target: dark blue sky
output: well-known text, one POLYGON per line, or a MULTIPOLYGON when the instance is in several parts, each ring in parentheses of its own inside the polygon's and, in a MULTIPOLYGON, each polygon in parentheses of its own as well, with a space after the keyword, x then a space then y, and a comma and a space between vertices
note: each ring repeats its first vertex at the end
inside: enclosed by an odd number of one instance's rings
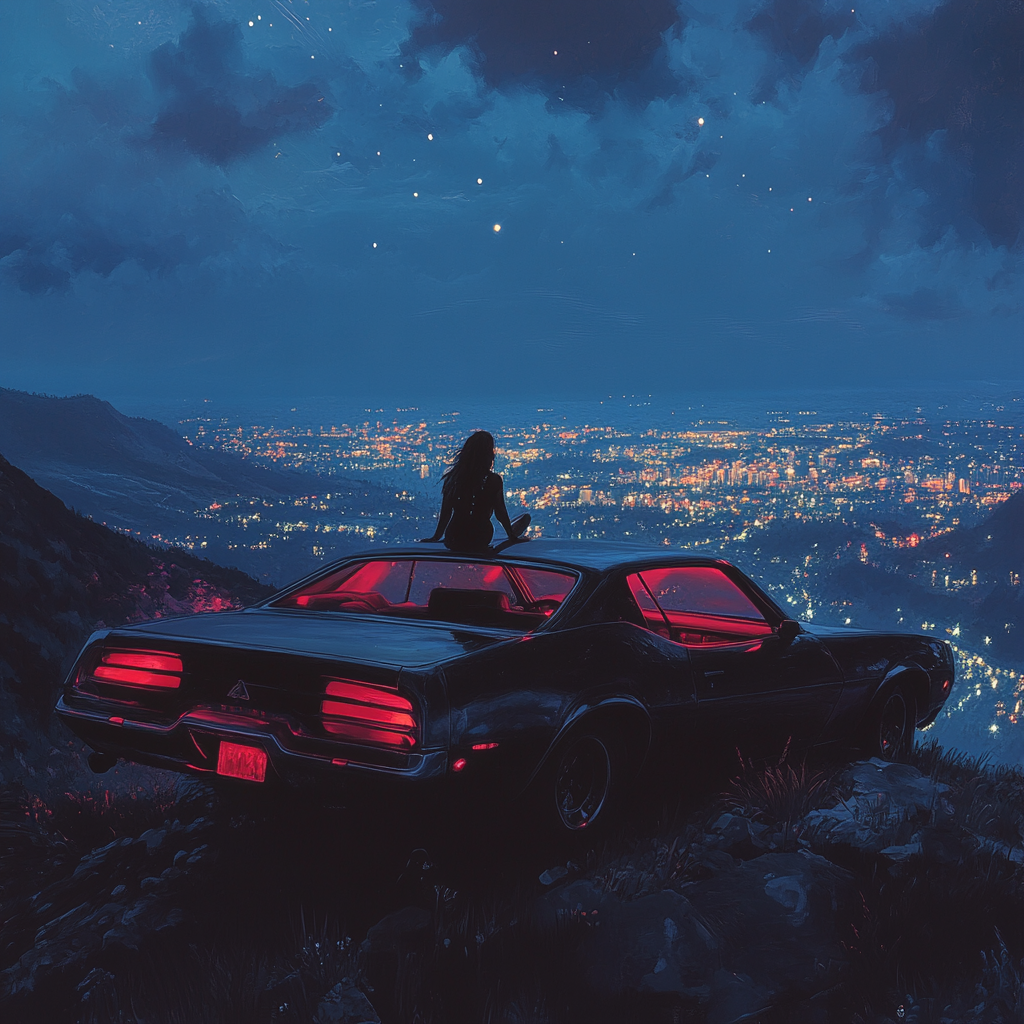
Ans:
POLYGON ((268 396, 365 394, 379 399, 585 397, 607 392, 863 385, 1024 377, 1021 244, 1024 215, 1024 10, 1019 3, 773 0, 761 2, 642 0, 265 0, 183 3, 164 0, 5 0, 0 41, 0 385, 57 393, 268 396))

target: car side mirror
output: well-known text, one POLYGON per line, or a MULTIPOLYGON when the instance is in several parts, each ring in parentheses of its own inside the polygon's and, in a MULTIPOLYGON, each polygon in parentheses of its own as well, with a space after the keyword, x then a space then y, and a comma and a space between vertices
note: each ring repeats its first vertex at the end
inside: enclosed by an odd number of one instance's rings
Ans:
POLYGON ((782 642, 787 644, 791 642, 802 632, 802 628, 796 620, 788 619, 783 619, 779 624, 776 630, 776 634, 782 642))

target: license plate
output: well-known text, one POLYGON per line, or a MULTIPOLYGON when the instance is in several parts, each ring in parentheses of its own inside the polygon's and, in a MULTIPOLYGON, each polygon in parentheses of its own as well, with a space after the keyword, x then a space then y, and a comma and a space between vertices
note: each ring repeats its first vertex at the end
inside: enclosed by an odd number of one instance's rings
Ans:
POLYGON ((265 782, 267 762, 267 752, 261 748, 242 745, 221 740, 218 756, 217 771, 219 775, 259 782, 265 782))

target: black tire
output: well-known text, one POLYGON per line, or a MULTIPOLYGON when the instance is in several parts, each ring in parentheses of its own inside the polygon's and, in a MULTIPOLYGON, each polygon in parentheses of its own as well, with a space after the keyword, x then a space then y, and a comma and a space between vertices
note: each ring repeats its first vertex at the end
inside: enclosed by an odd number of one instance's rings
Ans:
POLYGON ((870 755, 891 762, 906 761, 914 747, 916 722, 916 703, 913 695, 906 687, 897 685, 883 695, 873 717, 867 738, 867 747, 870 755))
POLYGON ((619 762, 613 745, 606 737, 594 732, 581 732, 566 739, 553 755, 541 787, 542 800, 547 804, 547 816, 556 833, 564 836, 590 834, 599 826, 604 826, 611 816, 613 796, 618 787, 619 762))

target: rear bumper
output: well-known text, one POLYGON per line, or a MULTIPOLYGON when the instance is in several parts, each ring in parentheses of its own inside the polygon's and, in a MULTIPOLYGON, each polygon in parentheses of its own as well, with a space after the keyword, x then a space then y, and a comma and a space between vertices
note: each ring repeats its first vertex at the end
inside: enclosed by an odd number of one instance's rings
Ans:
POLYGON ((298 749, 286 740, 286 732, 273 720, 250 720, 228 713, 202 709, 193 710, 168 723, 153 723, 110 714, 111 708, 70 706, 62 696, 54 709, 64 722, 93 749, 140 763, 195 775, 216 777, 217 748, 221 740, 261 747, 268 754, 268 780, 295 786, 334 784, 344 789, 373 788, 391 783, 397 786, 445 776, 449 757, 443 750, 407 754, 401 767, 359 759, 373 757, 373 751, 353 754, 352 747, 337 745, 337 749, 322 753, 298 749))

